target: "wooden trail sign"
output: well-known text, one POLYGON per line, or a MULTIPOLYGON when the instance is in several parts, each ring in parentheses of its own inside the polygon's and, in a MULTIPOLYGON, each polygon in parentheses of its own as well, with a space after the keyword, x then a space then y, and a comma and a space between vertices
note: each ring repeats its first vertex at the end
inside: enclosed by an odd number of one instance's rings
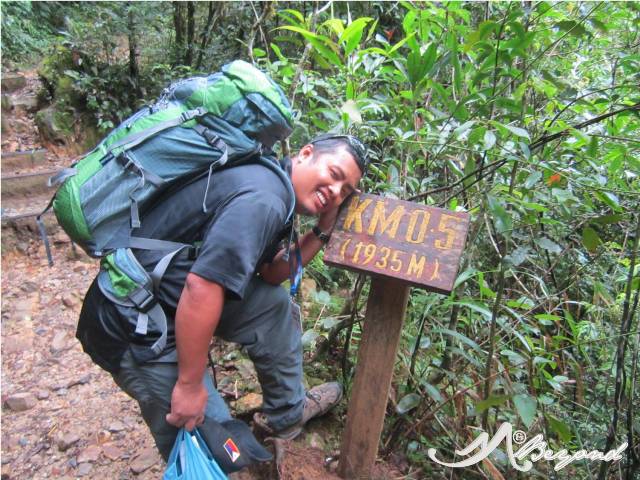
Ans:
POLYGON ((454 212, 405 201, 391 199, 368 194, 353 195, 339 214, 333 234, 324 254, 324 263, 372 275, 372 279, 364 325, 341 450, 338 474, 347 479, 370 478, 377 453, 395 360, 409 294, 409 287, 414 286, 441 293, 449 293, 453 288, 468 229, 469 217, 466 213, 454 212))
POLYGON ((468 213, 454 212, 410 202, 391 199, 368 194, 360 194, 352 197, 337 219, 336 226, 324 255, 324 261, 331 265, 380 276, 398 279, 415 286, 442 293, 448 293, 452 290, 465 240, 469 222, 468 213))

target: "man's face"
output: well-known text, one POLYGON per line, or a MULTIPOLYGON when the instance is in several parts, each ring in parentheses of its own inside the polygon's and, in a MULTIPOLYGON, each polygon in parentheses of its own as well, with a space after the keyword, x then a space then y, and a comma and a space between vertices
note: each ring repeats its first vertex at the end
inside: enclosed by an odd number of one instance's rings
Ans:
POLYGON ((320 153, 314 152, 314 145, 306 145, 300 151, 293 163, 292 174, 292 182, 296 197, 296 212, 308 215, 319 215, 338 207, 349 195, 355 191, 361 176, 361 172, 354 158, 343 146, 332 151, 320 153))

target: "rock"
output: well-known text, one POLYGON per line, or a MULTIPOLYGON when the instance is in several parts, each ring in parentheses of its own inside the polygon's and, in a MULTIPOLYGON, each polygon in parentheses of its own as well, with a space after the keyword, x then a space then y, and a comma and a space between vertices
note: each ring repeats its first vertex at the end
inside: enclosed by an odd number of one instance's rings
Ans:
POLYGON ((90 463, 80 463, 78 466, 77 475, 81 477, 89 474, 93 467, 90 463))
POLYGON ((45 400, 49 398, 50 397, 50 393, 48 391, 44 390, 39 390, 36 394, 37 399, 40 400, 45 400))
POLYGON ((102 450, 105 457, 112 461, 115 461, 120 458, 123 454, 122 450, 119 447, 112 443, 108 443, 103 445, 102 450))
POLYGON ((319 449, 320 450, 324 450, 325 443, 321 435, 316 432, 314 432, 307 436, 307 440, 308 444, 311 448, 319 449))
POLYGON ((3 343, 3 353, 7 354, 16 353, 20 353, 31 350, 33 346, 33 339, 31 336, 17 335, 12 335, 6 337, 3 343))
POLYGON ((23 120, 15 118, 12 122, 12 126, 15 132, 20 135, 25 135, 30 134, 36 129, 27 122, 23 120))
POLYGON ((114 420, 116 421, 111 422, 108 428, 109 431, 114 433, 126 430, 127 429, 126 425, 122 422, 118 420, 114 420))
POLYGON ((26 281, 20 286, 21 290, 27 293, 33 293, 38 291, 40 287, 37 283, 30 281, 26 281))
POLYGON ((11 96, 7 94, 2 94, 1 97, 1 108, 3 112, 10 112, 13 107, 11 96))
POLYGON ((67 342, 67 336, 65 331, 59 331, 54 337, 51 343, 50 348, 51 353, 55 353, 65 349, 67 342))
POLYGON ((10 93, 18 90, 26 86, 26 78, 21 75, 9 73, 2 75, 1 81, 1 85, 2 89, 5 93, 10 93))
POLYGON ((75 306, 76 302, 74 298, 75 297, 68 296, 66 296, 62 298, 62 303, 68 308, 72 308, 75 306))
POLYGON ((49 349, 52 353, 56 353, 62 350, 65 350, 67 346, 67 334, 64 330, 55 334, 52 341, 51 340, 51 345, 49 349))
POLYGON ((88 462, 92 463, 97 461, 101 453, 101 447, 97 445, 90 445, 79 453, 76 459, 79 465, 80 464, 88 462))
POLYGON ((73 136, 73 120, 70 114, 66 112, 60 112, 55 109, 55 106, 51 106, 38 112, 35 117, 36 124, 41 137, 48 142, 59 145, 68 145, 74 141, 73 136))
POLYGON ((60 451, 65 451, 80 440, 80 435, 75 432, 71 432, 64 434, 58 438, 56 442, 57 446, 60 451))
MULTIPOLYGON (((55 244, 66 244, 71 243, 71 241, 69 237, 64 231, 60 230, 54 235, 52 239, 55 244)), ((70 297, 63 297, 63 302, 66 306, 65 299, 68 300, 72 298, 70 297)), ((66 305, 69 307, 73 307, 73 303, 72 305, 66 305)))
POLYGON ((255 393, 250 393, 240 398, 240 399, 235 402, 235 406, 236 414, 239 415, 246 414, 259 409, 262 405, 263 400, 262 395, 255 393))
POLYGON ((161 461, 159 456, 156 450, 152 448, 147 448, 134 458, 130 466, 132 473, 139 474, 143 472, 161 461))
POLYGON ((312 298, 313 293, 316 293, 317 287, 315 280, 308 278, 304 278, 301 283, 301 292, 304 299, 312 298))
POLYGON ((241 359, 235 362, 235 366, 238 371, 243 379, 249 380, 251 378, 257 378, 257 373, 253 364, 249 359, 241 359))
POLYGON ((29 112, 34 112, 38 110, 38 98, 34 95, 21 95, 13 98, 13 106, 29 112))
POLYGON ((12 410, 17 411, 25 411, 30 409, 34 407, 37 403, 37 398, 32 393, 28 392, 23 392, 8 396, 5 401, 6 405, 12 410))
POLYGON ((98 432, 97 436, 97 440, 98 444, 102 445, 110 441, 111 439, 111 433, 106 430, 102 430, 98 432))

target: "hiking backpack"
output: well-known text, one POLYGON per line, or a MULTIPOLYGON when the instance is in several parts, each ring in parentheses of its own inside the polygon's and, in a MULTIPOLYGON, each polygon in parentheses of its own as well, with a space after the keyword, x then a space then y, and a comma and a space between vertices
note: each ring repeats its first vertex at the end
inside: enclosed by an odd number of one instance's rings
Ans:
MULTIPOLYGON (((140 210, 149 205, 163 193, 200 175, 209 175, 202 206, 206 213, 205 200, 215 169, 251 162, 262 164, 276 172, 290 193, 290 198, 295 198, 289 177, 268 153, 276 142, 284 139, 292 132, 292 110, 280 87, 262 72, 244 61, 234 61, 208 77, 196 77, 178 81, 166 89, 154 104, 142 109, 123 122, 77 163, 50 179, 51 185, 61 183, 51 203, 58 222, 71 239, 93 257, 102 259, 98 283, 104 295, 125 310, 136 311, 135 333, 144 345, 133 353, 141 362, 157 356, 165 346, 167 333, 166 318, 155 296, 161 278, 174 256, 190 246, 158 239, 132 237, 132 229, 140 227, 140 210), (131 252, 131 248, 167 251, 152 273, 146 272, 131 252)), ((44 239, 50 264, 51 255, 43 224, 39 216, 38 221, 44 239)), ((287 217, 287 223, 293 218, 294 205, 292 201, 287 217)))

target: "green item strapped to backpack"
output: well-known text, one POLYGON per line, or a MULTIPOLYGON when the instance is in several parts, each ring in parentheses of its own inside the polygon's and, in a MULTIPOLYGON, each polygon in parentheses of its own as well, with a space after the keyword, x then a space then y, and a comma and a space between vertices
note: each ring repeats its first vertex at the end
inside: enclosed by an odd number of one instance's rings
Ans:
MULTIPOLYGON (((154 292, 171 260, 177 253, 190 246, 158 239, 132 237, 132 229, 140 227, 139 210, 150 204, 169 188, 182 184, 200 175, 208 174, 207 188, 203 200, 203 210, 213 171, 219 168, 246 163, 260 163, 275 171, 294 197, 289 177, 269 154, 274 144, 286 138, 292 132, 292 113, 289 103, 278 85, 262 72, 244 61, 234 61, 212 75, 181 80, 168 87, 154 104, 137 112, 121 124, 78 162, 50 179, 51 184, 62 183, 52 201, 53 209, 59 223, 67 234, 91 256, 101 259, 101 270, 98 279, 102 292, 115 303, 124 307, 133 307, 138 313, 135 330, 137 335, 146 336, 151 328, 159 334, 156 342, 143 354, 137 354, 139 360, 151 359, 161 352, 166 342, 166 319, 155 299, 154 292), (154 270, 149 273, 142 268, 130 248, 167 251, 154 270)), ((51 264, 51 254, 40 216, 38 220, 51 264)), ((292 220, 294 208, 293 201, 286 221, 292 220)))

